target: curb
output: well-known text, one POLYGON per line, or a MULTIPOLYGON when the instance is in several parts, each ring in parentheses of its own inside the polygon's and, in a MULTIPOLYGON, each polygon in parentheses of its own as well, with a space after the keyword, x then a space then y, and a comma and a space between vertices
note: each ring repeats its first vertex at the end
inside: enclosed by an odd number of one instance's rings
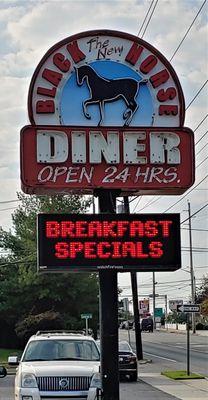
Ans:
POLYGON ((140 365, 145 364, 152 363, 152 360, 150 359, 145 359, 141 360, 138 360, 138 362, 140 365))

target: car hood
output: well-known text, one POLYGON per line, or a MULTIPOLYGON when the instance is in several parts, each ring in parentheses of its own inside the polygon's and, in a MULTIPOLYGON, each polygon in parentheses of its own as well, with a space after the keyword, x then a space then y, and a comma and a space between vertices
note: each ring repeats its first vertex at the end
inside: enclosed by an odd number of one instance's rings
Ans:
POLYGON ((100 363, 99 361, 78 361, 80 362, 74 361, 42 361, 40 362, 36 361, 34 362, 24 362, 20 363, 19 367, 19 371, 29 373, 36 374, 34 375, 38 377, 49 376, 91 376, 95 373, 99 371, 99 367, 100 363))

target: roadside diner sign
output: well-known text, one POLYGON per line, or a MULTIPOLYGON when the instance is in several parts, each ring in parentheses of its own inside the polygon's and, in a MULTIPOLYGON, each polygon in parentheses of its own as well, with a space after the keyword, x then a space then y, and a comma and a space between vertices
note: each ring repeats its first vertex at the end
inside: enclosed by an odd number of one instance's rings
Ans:
POLYGON ((21 179, 23 192, 31 194, 44 194, 67 193, 92 194, 98 189, 119 189, 121 195, 142 194, 182 194, 194 183, 194 142, 193 133, 190 129, 183 126, 185 114, 184 99, 180 83, 174 69, 161 53, 152 46, 138 37, 117 31, 101 30, 85 32, 69 37, 54 45, 43 57, 35 71, 30 84, 28 100, 28 111, 31 124, 21 130, 21 179))
POLYGON ((103 269, 113 269, 121 272, 132 271, 175 271, 181 267, 180 237, 180 214, 88 214, 84 215, 76 214, 38 214, 38 272, 87 272, 91 271, 98 272, 103 269))

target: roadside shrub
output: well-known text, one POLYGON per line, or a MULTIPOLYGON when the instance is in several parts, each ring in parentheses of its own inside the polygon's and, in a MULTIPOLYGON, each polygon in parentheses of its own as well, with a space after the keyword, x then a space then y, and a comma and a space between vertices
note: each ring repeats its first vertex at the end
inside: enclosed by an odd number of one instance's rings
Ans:
POLYGON ((63 322, 60 313, 52 311, 46 311, 46 312, 39 314, 32 315, 32 314, 20 321, 16 324, 15 329, 17 335, 21 341, 22 345, 25 345, 30 337, 38 331, 41 330, 59 330, 63 329, 63 322))

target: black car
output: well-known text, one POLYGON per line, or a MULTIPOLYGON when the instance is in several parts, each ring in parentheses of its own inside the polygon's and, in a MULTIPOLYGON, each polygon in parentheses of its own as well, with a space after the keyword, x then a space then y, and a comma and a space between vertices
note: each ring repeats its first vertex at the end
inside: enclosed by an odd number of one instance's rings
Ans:
POLYGON ((142 318, 141 325, 141 330, 144 331, 153 332, 153 319, 151 318, 144 318, 143 320, 142 318))
POLYGON ((120 377, 124 377, 129 376, 130 380, 133 381, 137 381, 138 370, 137 367, 137 358, 131 347, 128 342, 124 341, 120 341, 119 344, 119 373, 120 377))
MULTIPOLYGON (((137 381, 138 370, 137 367, 137 358, 131 347, 128 342, 124 341, 120 341, 119 344, 119 374, 121 378, 124 377, 129 376, 132 382, 133 381, 137 381)), ((100 340, 96 340, 96 343, 100 351, 100 340)))

